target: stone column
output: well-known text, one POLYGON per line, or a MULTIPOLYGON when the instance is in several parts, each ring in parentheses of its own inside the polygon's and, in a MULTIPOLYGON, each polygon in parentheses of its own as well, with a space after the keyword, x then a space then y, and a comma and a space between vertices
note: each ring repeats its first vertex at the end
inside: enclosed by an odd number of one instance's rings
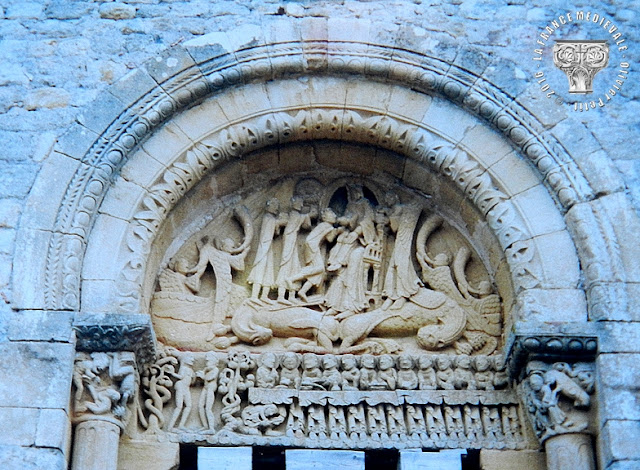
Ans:
POLYGON ((73 377, 73 400, 72 415, 75 426, 72 463, 71 470, 117 470, 119 438, 128 418, 128 406, 135 394, 136 378, 135 354, 131 352, 101 352, 85 353, 81 352, 76 355, 73 377))
POLYGON ((117 470, 117 462, 119 439, 121 429, 119 425, 110 421, 94 420, 89 420, 77 424, 75 430, 73 455, 71 468, 74 470, 117 470))
POLYGON ((545 447, 547 458, 547 470, 563 470, 567 469, 576 470, 596 470, 592 441, 591 436, 585 433, 569 433, 557 435, 548 439, 545 443, 545 447))

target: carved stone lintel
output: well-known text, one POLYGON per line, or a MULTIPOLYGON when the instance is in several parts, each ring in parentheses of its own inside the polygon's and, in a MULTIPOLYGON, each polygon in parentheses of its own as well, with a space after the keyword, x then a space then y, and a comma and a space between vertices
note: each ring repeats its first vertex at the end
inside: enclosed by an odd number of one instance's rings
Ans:
POLYGON ((154 362, 156 353, 156 341, 154 332, 148 315, 138 314, 117 314, 85 315, 79 314, 73 325, 76 335, 76 350, 91 352, 128 351, 135 353, 136 359, 139 365, 154 362))

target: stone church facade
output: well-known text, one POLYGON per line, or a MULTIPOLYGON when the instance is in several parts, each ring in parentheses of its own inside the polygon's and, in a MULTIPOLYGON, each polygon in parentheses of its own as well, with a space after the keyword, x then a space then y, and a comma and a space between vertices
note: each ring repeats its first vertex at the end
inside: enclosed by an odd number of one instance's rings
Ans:
POLYGON ((634 301, 640 281, 637 163, 634 144, 638 137, 634 9, 601 5, 556 6, 409 2, 140 2, 16 2, 4 8, 2 52, 11 66, 1 73, 4 114, 0 119, 5 145, 0 162, 0 344, 5 360, 0 368, 0 417, 8 431, 0 439, 1 468, 74 469, 185 468, 186 449, 200 450, 200 469, 227 456, 213 452, 256 448, 309 449, 320 461, 332 451, 399 451, 401 469, 420 468, 418 459, 454 455, 474 453, 476 468, 589 469, 626 470, 640 467, 640 417, 638 375, 640 311, 634 301), (591 38, 595 26, 608 35, 607 57, 613 69, 580 67, 590 78, 571 81, 577 68, 537 69, 535 59, 553 68, 550 48, 540 38, 549 30, 591 38), (601 104, 562 104, 548 90, 587 87, 603 76, 616 84, 601 104), (562 32, 566 12, 589 11, 588 20, 562 32), (606 19, 625 35, 602 28, 606 19))

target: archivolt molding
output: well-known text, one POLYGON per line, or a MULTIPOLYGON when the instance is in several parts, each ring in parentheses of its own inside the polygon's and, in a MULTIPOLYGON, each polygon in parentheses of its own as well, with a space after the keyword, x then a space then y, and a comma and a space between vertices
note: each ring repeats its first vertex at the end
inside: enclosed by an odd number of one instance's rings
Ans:
MULTIPOLYGON (((369 80, 397 83, 427 94, 437 94, 481 117, 501 132, 533 162, 563 208, 569 208, 578 202, 590 200, 595 196, 587 181, 565 150, 554 137, 547 133, 536 119, 510 97, 478 76, 459 67, 426 54, 374 43, 384 42, 372 37, 361 42, 331 41, 303 37, 299 40, 273 43, 258 39, 253 43, 234 50, 211 44, 190 48, 189 53, 198 60, 195 66, 191 60, 181 72, 149 90, 141 93, 142 97, 113 121, 82 157, 82 165, 73 178, 63 199, 55 224, 47 256, 45 307, 51 309, 79 309, 80 272, 87 241, 97 210, 110 184, 133 149, 160 124, 168 120, 178 111, 204 98, 239 84, 285 76, 313 74, 354 75, 369 80)), ((508 256, 517 258, 531 251, 520 249, 518 239, 527 237, 519 234, 506 246, 512 246, 508 256)), ((200 147, 189 154, 200 171, 205 171, 207 163, 199 160, 200 147)), ((433 148, 434 164, 441 165, 438 158, 445 160, 450 153, 433 148)), ((498 205, 493 195, 487 202, 486 214, 498 205)), ((449 158, 460 158, 460 151, 452 151, 449 158)), ((468 187, 476 198, 483 193, 468 187)), ((410 156, 413 148, 409 145, 403 153, 410 156)), ((185 50, 173 49, 174 53, 185 55, 185 50)), ((455 165, 446 165, 447 171, 454 171, 455 165)), ((514 237, 506 230, 502 237, 514 237)), ((64 154, 64 141, 58 149, 64 154)), ((377 136, 378 145, 384 145, 377 136)), ((405 141, 414 144, 418 141, 405 141)))
POLYGON ((149 195, 143 199, 129 225, 125 241, 127 245, 125 258, 118 282, 118 308, 124 311, 138 311, 145 306, 139 305, 145 262, 158 229, 175 204, 209 171, 222 162, 237 158, 254 150, 277 143, 281 144, 311 139, 336 139, 373 145, 397 152, 429 167, 455 184, 485 217, 507 255, 516 291, 540 286, 543 270, 528 229, 510 200, 510 196, 499 190, 489 174, 470 154, 414 123, 409 123, 388 115, 362 116, 357 110, 318 108, 271 112, 262 116, 255 116, 229 127, 217 130, 182 153, 149 190, 149 195))

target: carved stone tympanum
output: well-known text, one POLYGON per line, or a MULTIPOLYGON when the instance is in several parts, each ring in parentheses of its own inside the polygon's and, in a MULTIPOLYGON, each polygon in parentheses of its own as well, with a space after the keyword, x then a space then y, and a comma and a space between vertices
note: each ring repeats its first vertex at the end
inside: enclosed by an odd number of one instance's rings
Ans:
POLYGON ((502 342, 502 303, 484 255, 476 251, 469 235, 427 198, 386 175, 374 174, 368 179, 329 168, 319 173, 278 174, 214 200, 205 218, 188 225, 170 246, 158 268, 150 313, 160 345, 156 361, 141 369, 141 392, 137 400, 137 422, 126 429, 133 439, 160 439, 216 445, 271 445, 344 448, 405 447, 450 448, 525 448, 531 446, 515 390, 510 387, 500 349, 502 342))
POLYGON ((502 309, 491 278, 464 236, 436 212, 425 198, 389 181, 369 181, 353 177, 327 175, 324 181, 307 177, 284 177, 269 186, 244 195, 242 204, 235 195, 221 202, 217 216, 201 230, 192 234, 159 271, 151 307, 156 333, 164 344, 198 351, 240 349, 257 352, 267 350, 351 354, 379 354, 421 350, 484 356, 495 352, 500 342, 502 309))

